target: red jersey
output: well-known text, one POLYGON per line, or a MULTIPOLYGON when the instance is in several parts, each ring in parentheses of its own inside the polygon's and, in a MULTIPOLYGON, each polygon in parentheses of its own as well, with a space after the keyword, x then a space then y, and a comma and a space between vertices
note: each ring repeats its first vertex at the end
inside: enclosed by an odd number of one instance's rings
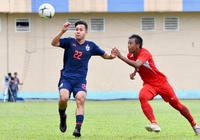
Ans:
POLYGON ((134 57, 132 53, 128 53, 127 55, 128 59, 136 61, 137 60, 139 60, 143 62, 144 64, 142 66, 141 65, 137 71, 138 72, 140 76, 143 81, 143 84, 150 84, 154 86, 158 86, 162 84, 167 79, 165 75, 160 72, 156 67, 154 63, 154 61, 150 52, 147 50, 143 48, 141 48, 139 53, 138 53, 137 57, 134 57))

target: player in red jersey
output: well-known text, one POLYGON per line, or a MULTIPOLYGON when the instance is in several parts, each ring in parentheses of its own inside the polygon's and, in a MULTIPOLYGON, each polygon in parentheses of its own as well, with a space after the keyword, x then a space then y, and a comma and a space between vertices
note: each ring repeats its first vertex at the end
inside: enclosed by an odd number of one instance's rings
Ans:
POLYGON ((169 103, 172 107, 180 112, 182 116, 183 116, 188 120, 194 131, 196 135, 200 136, 200 128, 196 123, 190 112, 186 106, 182 104, 181 104, 174 91, 170 84, 168 82, 166 76, 157 69, 154 63, 154 61, 151 54, 147 49, 143 48, 142 47, 143 39, 138 35, 133 34, 133 35, 129 37, 128 46, 129 53, 127 54, 127 58, 121 55, 120 51, 116 48, 114 48, 114 52, 119 59, 120 59, 129 65, 135 68, 134 72, 130 74, 130 78, 133 79, 137 72, 138 73, 143 81, 143 86, 139 94, 139 100, 144 114, 151 123, 151 124, 146 126, 145 129, 151 132, 160 132, 161 130, 154 115, 153 110, 151 106, 148 102, 149 100, 153 100, 154 96, 160 95, 163 99, 164 101, 169 103))

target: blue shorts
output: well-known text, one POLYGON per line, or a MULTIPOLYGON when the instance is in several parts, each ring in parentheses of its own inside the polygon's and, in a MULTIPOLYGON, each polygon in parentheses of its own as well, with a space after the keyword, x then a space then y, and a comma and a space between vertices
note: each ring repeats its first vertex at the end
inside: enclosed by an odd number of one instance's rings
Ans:
POLYGON ((69 92, 71 97, 71 93, 73 93, 73 95, 74 99, 76 95, 79 91, 83 91, 87 93, 86 86, 87 81, 84 79, 72 80, 62 76, 61 77, 58 84, 58 88, 59 90, 63 89, 67 89, 69 92))

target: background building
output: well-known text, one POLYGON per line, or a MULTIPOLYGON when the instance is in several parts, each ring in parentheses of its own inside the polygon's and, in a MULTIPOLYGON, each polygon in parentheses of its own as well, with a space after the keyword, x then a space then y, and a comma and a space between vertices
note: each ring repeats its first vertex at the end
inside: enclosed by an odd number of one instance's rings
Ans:
MULTIPOLYGON (((28 98, 58 98, 57 85, 62 64, 63 49, 51 47, 51 41, 55 35, 59 32, 63 24, 67 21, 72 23, 71 29, 62 37, 74 36, 74 30, 73 23, 80 19, 87 21, 89 26, 89 31, 86 39, 93 41, 103 49, 110 52, 113 46, 120 49, 125 56, 127 53, 127 45, 128 37, 132 34, 138 34, 142 36, 144 40, 144 47, 150 50, 160 71, 164 73, 176 91, 179 97, 200 98, 200 4, 200 0, 129 0, 34 0, 0 0, 0 37, 1 47, 0 56, 0 76, 3 77, 8 72, 18 72, 19 77, 24 84, 20 89, 19 97, 28 98), (49 3, 53 5, 56 12, 52 20, 45 20, 39 17, 37 13, 39 6, 44 3, 49 3)), ((93 57, 90 61, 88 75, 87 79, 88 99, 137 98, 138 91, 141 87, 142 83, 138 75, 135 81, 129 80, 129 75, 134 69, 117 59, 110 61, 106 61, 99 57, 93 57)), ((0 91, 3 91, 2 87, 0 87, 0 91)))

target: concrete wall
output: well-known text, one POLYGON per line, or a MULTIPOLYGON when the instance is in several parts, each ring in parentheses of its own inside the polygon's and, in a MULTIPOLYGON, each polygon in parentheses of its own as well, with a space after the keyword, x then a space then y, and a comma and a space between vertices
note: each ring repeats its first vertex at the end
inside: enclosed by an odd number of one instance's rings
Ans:
POLYGON ((16 0, 18 1, 14 0, 1 0, 0 3, 0 12, 16 13, 24 13, 31 12, 32 10, 31 0, 16 0))
MULTIPOLYGON (((59 48, 53 48, 50 44, 52 39, 60 30, 67 18, 74 17, 78 17, 88 22, 90 18, 97 17, 105 18, 105 32, 88 32, 87 39, 96 42, 100 47, 109 52, 113 46, 120 49, 125 56, 127 52, 127 38, 134 33, 141 35, 144 40, 144 47, 150 50, 153 55, 158 68, 169 77, 168 78, 173 87, 177 90, 200 90, 200 81, 198 77, 200 77, 200 46, 199 48, 200 40, 200 31, 199 27, 200 23, 200 17, 198 13, 84 13, 80 13, 56 14, 54 18, 50 20, 44 20, 38 17, 38 15, 33 13, 25 14, 4 14, 0 14, 1 22, 0 40, 1 44, 0 58, 0 66, 1 64, 0 75, 3 76, 8 71, 12 73, 16 71, 19 73, 19 77, 25 84, 21 87, 21 91, 28 92, 57 92, 57 84, 59 76, 59 71, 62 67, 62 60, 63 50, 59 48), (15 26, 14 24, 15 18, 31 18, 31 31, 23 33, 15 32, 15 26), (180 26, 179 31, 163 31, 163 17, 179 17, 180 26), (140 17, 156 17, 156 31, 140 31, 140 17)), ((92 57, 89 65, 88 80, 88 85, 87 87, 89 91, 122 91, 139 90, 142 85, 142 82, 138 76, 135 81, 129 80, 129 74, 134 70, 132 68, 121 61, 117 59, 110 61, 106 61, 99 57, 92 57)), ((62 37, 74 36, 74 32, 68 32, 62 37)), ((3 91, 1 86, 0 91, 3 91)))
MULTIPOLYGON (((200 27, 200 17, 199 13, 200 9, 200 2, 195 0, 164 0, 160 1, 154 0, 89 0, 59 0, 59 2, 54 0, 0 0, 0 39, 1 45, 0 58, 0 77, 3 77, 8 72, 18 72, 20 80, 25 83, 20 88, 20 92, 29 94, 36 93, 45 93, 49 94, 57 92, 57 84, 59 77, 59 72, 62 67, 62 62, 63 50, 58 48, 53 48, 50 43, 53 38, 59 31, 68 18, 79 18, 85 20, 90 25, 90 18, 100 17, 105 19, 105 31, 101 32, 88 32, 87 39, 93 41, 103 49, 109 52, 113 46, 120 49, 123 55, 127 55, 127 38, 133 33, 141 35, 144 40, 144 47, 150 50, 160 71, 166 74, 170 82, 176 91, 182 91, 181 94, 186 91, 188 94, 200 92, 200 64, 200 27), (55 16, 50 20, 45 20, 40 18, 37 13, 38 7, 43 3, 49 3, 53 5, 56 10, 55 16), (154 17, 156 20, 156 27, 155 31, 141 31, 140 19, 144 17, 154 17), (18 18, 30 18, 30 32, 15 32, 15 20, 18 18), (179 30, 175 31, 164 31, 164 17, 178 17, 179 21, 179 30)), ((117 59, 110 61, 106 61, 99 57, 93 57, 90 61, 88 75, 88 81, 87 90, 93 93, 96 92, 113 92, 118 94, 133 91, 138 91, 142 85, 142 80, 137 76, 135 81, 129 80, 129 75, 134 69, 117 59)), ((74 32, 68 32, 62 37, 74 36, 74 32)), ((4 90, 0 85, 0 91, 4 90)))

